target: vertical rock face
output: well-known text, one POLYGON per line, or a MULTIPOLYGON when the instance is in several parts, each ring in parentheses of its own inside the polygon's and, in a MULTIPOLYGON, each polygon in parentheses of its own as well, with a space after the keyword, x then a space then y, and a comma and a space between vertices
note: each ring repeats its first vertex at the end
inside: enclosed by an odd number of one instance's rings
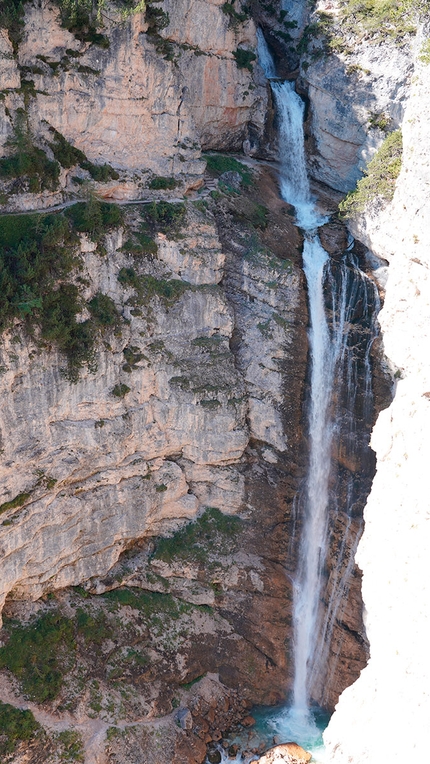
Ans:
MULTIPOLYGON (((1 75, 5 97, 0 141, 3 147, 16 122, 16 109, 26 109, 33 138, 44 146, 53 139, 49 129, 54 128, 96 164, 108 163, 120 171, 121 180, 132 185, 122 193, 138 198, 149 174, 179 176, 190 185, 204 170, 200 149, 240 149, 245 138, 257 145, 263 133, 267 97, 265 87, 254 80, 251 66, 239 68, 233 55, 238 47, 251 50, 256 46, 255 27, 251 19, 232 28, 220 2, 166 2, 156 7, 169 24, 155 33, 148 25, 144 13, 136 13, 124 22, 113 4, 104 16, 103 32, 109 43, 107 47, 78 39, 62 26, 58 7, 47 0, 26 3, 22 37, 15 59, 6 33, 2 31, 0 55, 4 64, 1 75), (33 84, 24 97, 20 82, 26 77, 33 84)), ((61 174, 59 191, 75 191, 72 178, 76 172, 61 174)), ((51 195, 51 204, 60 199, 51 195)))
MULTIPOLYGON (((305 296, 300 264, 301 240, 268 172, 254 168, 250 190, 186 203, 181 227, 155 234, 156 253, 133 252, 133 232, 141 219, 142 206, 127 205, 122 228, 112 228, 96 243, 81 233, 79 246, 83 268, 75 275, 85 301, 100 293, 111 297, 122 320, 116 330, 100 334, 95 369, 84 371, 74 386, 63 375, 64 358, 32 342, 16 321, 12 331, 4 333, 1 354, 3 401, 0 423, 3 453, 0 538, 4 554, 1 561, 2 600, 7 599, 5 614, 25 622, 59 612, 73 624, 77 642, 64 672, 66 685, 49 704, 49 712, 62 714, 66 702, 86 741, 93 700, 74 675, 79 662, 91 688, 96 680, 110 725, 123 718, 138 725, 127 743, 133 751, 154 751, 157 743, 140 725, 151 725, 153 714, 166 716, 166 746, 161 763, 203 761, 206 741, 219 739, 220 730, 243 717, 250 702, 274 704, 285 700, 291 669, 286 644, 291 635, 291 585, 286 574, 293 499, 305 469, 299 400, 303 399, 307 357, 305 296), (186 686, 209 672, 222 682, 224 697, 219 713, 201 699, 199 684, 192 699, 186 686), (77 626, 83 610, 104 627, 103 647, 95 652, 77 626), (179 702, 189 704, 191 728, 177 731, 173 711, 179 702), (117 643, 113 654, 133 662, 132 673, 111 666, 111 640, 117 643), (241 517, 225 530, 220 512, 241 517), (124 705, 117 676, 130 694, 124 705), (155 536, 176 533, 167 546, 155 536), (189 531, 180 532, 184 522, 198 518, 189 531), (268 209, 257 206, 263 197, 268 209), (86 589, 69 590, 78 583, 86 589)), ((97 744, 111 764, 122 762, 120 747, 106 741, 104 728, 97 744)), ((34 702, 30 707, 49 731, 51 722, 34 702)), ((4 641, 11 635, 10 620, 5 620, 4 641)))
POLYGON ((425 572, 430 542, 428 516, 428 433, 430 425, 429 398, 428 328, 430 303, 428 205, 429 163, 427 148, 429 137, 427 71, 418 61, 402 128, 404 142, 403 165, 392 204, 380 213, 376 206, 355 222, 354 231, 375 253, 390 261, 390 271, 381 322, 385 349, 397 378, 394 401, 379 417, 371 440, 377 456, 377 471, 365 512, 365 530, 356 559, 363 572, 363 592, 367 633, 370 643, 370 661, 355 684, 344 692, 325 735, 330 762, 373 762, 381 758, 400 763, 408 757, 423 760, 427 757, 425 734, 430 706, 427 635, 429 626, 430 594, 425 572))
POLYGON ((316 179, 339 191, 347 192, 354 186, 367 162, 383 140, 385 128, 394 129, 402 122, 413 67, 410 48, 398 48, 394 44, 378 46, 364 43, 356 46, 356 51, 345 57, 334 54, 310 65, 305 74, 311 107, 308 122, 309 137, 313 143, 309 167, 311 175, 316 179))

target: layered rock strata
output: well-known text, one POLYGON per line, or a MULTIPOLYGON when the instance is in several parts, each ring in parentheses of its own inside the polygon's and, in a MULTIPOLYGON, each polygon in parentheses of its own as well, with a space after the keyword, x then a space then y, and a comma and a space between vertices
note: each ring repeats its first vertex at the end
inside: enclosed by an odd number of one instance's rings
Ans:
MULTIPOLYGON (((236 50, 252 51, 256 44, 255 27, 251 20, 232 26, 219 1, 157 4, 157 11, 168 23, 155 33, 143 13, 135 13, 124 23, 114 3, 104 13, 102 31, 109 47, 83 41, 62 26, 58 7, 50 1, 26 3, 22 38, 15 56, 5 29, 1 31, 0 57, 3 63, 1 81, 4 97, 0 105, 2 128, 0 135, 3 152, 8 153, 7 140, 13 138, 18 111, 24 109, 33 140, 51 155, 52 127, 97 165, 107 162, 117 171, 118 182, 107 182, 98 190, 105 195, 117 198, 140 198, 152 175, 172 176, 189 188, 198 183, 204 170, 200 149, 240 149, 245 139, 257 145, 263 134, 267 96, 265 87, 254 80, 251 66, 239 68, 234 57, 236 50)), ((58 190, 45 190, 36 200, 9 182, 5 189, 12 210, 48 206, 62 200, 63 196, 80 190, 75 179, 89 178, 86 172, 66 167, 60 174, 58 190)))

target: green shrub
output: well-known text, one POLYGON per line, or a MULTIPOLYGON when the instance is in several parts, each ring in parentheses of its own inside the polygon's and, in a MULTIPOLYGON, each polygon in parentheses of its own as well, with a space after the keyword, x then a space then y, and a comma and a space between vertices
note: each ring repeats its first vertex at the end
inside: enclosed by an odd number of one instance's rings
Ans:
POLYGON ((55 159, 61 164, 61 166, 67 169, 80 164, 86 160, 85 154, 81 151, 70 144, 63 135, 53 128, 49 128, 54 135, 54 143, 48 143, 54 154, 55 159))
POLYGON ((427 39, 422 45, 419 56, 419 60, 426 65, 430 64, 430 39, 427 39))
POLYGON ((207 559, 208 551, 218 551, 226 553, 234 548, 235 538, 241 528, 242 522, 239 517, 225 515, 215 508, 207 508, 203 514, 195 520, 182 528, 169 538, 162 538, 158 540, 153 557, 168 562, 177 559, 193 559, 203 562, 207 559))
POLYGON ((156 295, 168 301, 174 301, 180 297, 190 287, 189 283, 179 280, 174 280, 158 279, 150 275, 137 275, 133 268, 122 268, 119 273, 118 277, 118 281, 125 286, 132 286, 136 291, 136 295, 135 304, 141 304, 147 302, 156 295))
POLYGON ((182 226, 185 221, 186 213, 186 208, 184 203, 170 203, 162 201, 160 202, 153 202, 143 207, 142 216, 147 228, 152 232, 161 231, 165 233, 174 233, 182 226))
POLYGON ((88 202, 80 202, 66 209, 65 214, 71 220, 74 230, 80 232, 89 234, 92 240, 98 241, 108 228, 122 225, 124 218, 121 208, 117 205, 99 201, 92 197, 88 202))
POLYGON ((364 34, 371 37, 376 41, 389 37, 396 39, 402 39, 405 35, 415 32, 418 18, 427 18, 430 10, 430 0, 399 0, 395 2, 391 0, 342 0, 340 21, 344 31, 359 34, 364 34))
POLYGON ((170 21, 169 14, 163 10, 156 7, 153 3, 157 2, 157 0, 149 0, 146 5, 145 19, 148 25, 148 34, 153 35, 158 35, 161 30, 167 27, 170 21))
POLYGON ((79 40, 95 44, 105 49, 109 47, 109 41, 107 37, 96 30, 100 26, 102 21, 102 12, 107 0, 55 0, 60 9, 61 20, 62 26, 69 30, 79 40))
POLYGON ((149 186, 150 189, 159 190, 171 190, 177 187, 178 181, 173 177, 168 177, 156 176, 150 181, 149 186))
POLYGON ((85 762, 85 753, 82 738, 79 732, 73 729, 68 729, 60 732, 55 735, 56 741, 60 744, 61 752, 61 762, 85 762))
POLYGON ((80 370, 86 365, 94 370, 94 350, 95 338, 94 327, 90 321, 77 322, 76 317, 83 307, 83 302, 79 294, 78 288, 73 284, 61 284, 58 288, 45 296, 43 301, 44 309, 44 319, 41 326, 41 336, 47 343, 55 345, 66 357, 68 364, 65 373, 70 382, 77 382, 80 370))
POLYGON ((176 600, 169 594, 146 591, 132 587, 122 587, 103 594, 103 599, 117 603, 123 606, 129 606, 140 611, 145 618, 153 620, 161 613, 173 619, 178 619, 183 612, 188 612, 193 608, 186 603, 176 600))
POLYGON ((158 248, 156 243, 153 238, 146 233, 140 232, 138 233, 134 233, 133 238, 126 241, 122 248, 125 251, 133 255, 142 255, 149 254, 153 255, 157 254, 158 248))
POLYGON ((40 728, 31 711, 27 710, 21 710, 0 701, 0 755, 3 756, 13 753, 20 741, 29 741, 40 728))
POLYGON ((115 385, 113 389, 112 388, 112 393, 115 397, 124 398, 126 394, 130 392, 131 388, 126 385, 127 384, 121 383, 116 385, 115 385))
POLYGON ((248 69, 251 73, 253 70, 253 63, 256 59, 256 55, 253 51, 247 50, 243 48, 237 48, 233 53, 238 68, 243 68, 248 69))
POLYGON ((105 294, 98 292, 88 303, 88 308, 92 316, 97 324, 102 327, 115 327, 119 325, 121 317, 112 298, 105 294))
POLYGON ((0 331, 4 330, 13 318, 25 318, 28 328, 36 320, 43 323, 46 313, 43 301, 43 295, 51 293, 55 280, 67 277, 78 263, 74 248, 74 240, 64 216, 60 215, 7 215, 0 218, 0 287, 2 291, 2 300, 0 304, 0 331))
POLYGON ((54 699, 59 693, 63 684, 65 669, 70 664, 73 651, 75 647, 72 621, 55 612, 48 612, 30 624, 25 626, 15 625, 10 622, 4 625, 9 634, 9 639, 5 646, 0 648, 0 668, 7 668, 19 679, 23 692, 31 699, 41 703, 54 699))
POLYGON ((9 501, 5 502, 0 505, 0 515, 10 509, 20 508, 30 497, 32 493, 20 493, 13 499, 9 501))
POLYGON ((97 329, 101 327, 119 325, 119 315, 109 296, 97 294, 88 306, 93 318, 80 323, 76 318, 85 306, 77 285, 71 283, 66 280, 81 262, 76 253, 77 239, 73 229, 89 231, 95 238, 111 225, 115 225, 123 218, 120 209, 114 205, 97 202, 76 204, 64 213, 53 214, 9 215, 0 218, 0 287, 2 294, 0 305, 0 333, 8 326, 13 318, 21 318, 28 333, 33 334, 35 326, 39 327, 41 340, 56 347, 67 359, 66 375, 70 381, 76 381, 83 366, 94 369, 94 349, 97 329))
POLYGON ((0 159, 0 176, 6 180, 17 178, 26 178, 28 185, 28 190, 33 193, 37 193, 43 190, 53 190, 57 188, 60 169, 58 162, 49 160, 44 151, 33 145, 26 114, 23 110, 18 110, 14 127, 14 136, 7 141, 7 146, 14 151, 11 155, 0 159))
POLYGON ((9 37, 12 43, 15 54, 21 39, 24 26, 24 6, 25 0, 0 0, 0 28, 7 29, 9 37))
POLYGON ((344 217, 351 217, 355 214, 363 211, 368 204, 378 198, 387 203, 393 198, 396 181, 401 169, 402 159, 402 136, 401 131, 397 130, 388 135, 379 149, 368 165, 363 178, 358 181, 356 189, 349 193, 339 206, 339 210, 344 217))
POLYGON ((225 2, 222 7, 222 11, 228 16, 230 26, 234 29, 236 29, 239 23, 243 23, 250 18, 250 14, 248 8, 242 12, 237 12, 234 7, 234 0, 231 2, 225 2))
POLYGON ((224 173, 229 171, 233 171, 239 173, 242 179, 242 182, 245 187, 249 187, 253 181, 253 174, 251 170, 233 157, 228 156, 221 154, 209 154, 205 156, 207 164, 207 169, 212 173, 218 177, 224 173))
POLYGON ((113 634, 113 630, 106 618, 105 613, 101 612, 93 614, 80 608, 76 609, 76 623, 77 633, 81 635, 87 643, 100 646, 106 640, 112 638, 113 634))
POLYGON ((80 163, 81 167, 89 172, 93 180, 97 182, 107 182, 110 180, 117 180, 119 177, 119 173, 107 164, 100 165, 96 165, 92 163, 87 160, 80 163))

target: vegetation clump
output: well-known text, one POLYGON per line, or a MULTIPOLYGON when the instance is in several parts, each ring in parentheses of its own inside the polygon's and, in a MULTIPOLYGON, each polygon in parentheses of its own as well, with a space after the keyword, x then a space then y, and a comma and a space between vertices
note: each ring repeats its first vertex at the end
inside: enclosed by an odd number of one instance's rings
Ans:
POLYGON ((88 234, 93 241, 99 241, 107 229, 122 225, 124 217, 121 208, 117 205, 100 201, 93 197, 87 202, 80 202, 70 207, 65 210, 65 215, 70 219, 75 231, 88 234))
POLYGON ((116 328, 120 325, 121 316, 115 305, 115 304, 111 297, 101 292, 97 292, 94 296, 88 303, 88 308, 95 322, 101 327, 111 327, 116 328))
POLYGON ((0 307, 0 333, 9 327, 14 319, 20 319, 27 333, 40 344, 54 345, 67 359, 66 375, 71 382, 77 381, 82 366, 94 367, 94 351, 96 334, 99 329, 118 326, 120 318, 111 298, 98 292, 87 305, 93 318, 79 322, 78 317, 85 305, 77 285, 71 282, 72 275, 81 267, 81 259, 77 252, 78 239, 75 230, 88 232, 92 238, 100 238, 105 229, 122 221, 122 211, 114 205, 94 201, 75 205, 63 213, 51 214, 9 215, 0 217, 0 288, 3 292, 0 307))
POLYGON ((396 3, 391 0, 341 0, 341 18, 342 26, 346 24, 345 30, 355 33, 361 33, 378 41, 384 38, 390 37, 394 39, 398 39, 416 31, 416 24, 419 17, 428 17, 430 6, 429 0, 400 0, 396 3))
POLYGON ((364 177, 358 181, 356 189, 349 193, 339 206, 340 213, 347 218, 363 211, 367 205, 378 199, 385 204, 393 198, 396 180, 401 170, 402 158, 402 132, 398 130, 388 135, 375 155, 369 163, 365 171, 364 177))
POLYGON ((126 587, 122 587, 108 592, 101 596, 106 600, 118 603, 123 606, 129 606, 137 610, 141 611, 146 618, 153 619, 156 614, 163 613, 174 619, 178 619, 183 612, 188 612, 193 608, 190 605, 174 598, 169 594, 142 590, 137 588, 126 587))
POLYGON ((177 279, 158 279, 148 274, 138 275, 134 269, 123 267, 118 274, 118 281, 124 286, 130 286, 134 288, 136 292, 136 297, 128 302, 134 306, 146 303, 154 296, 158 296, 167 301, 176 301, 190 286, 188 283, 177 279))
POLYGON ((15 751, 20 742, 30 740, 40 728, 31 711, 18 709, 9 704, 0 701, 0 756, 7 756, 15 751))
POLYGON ((419 60, 426 65, 430 65, 430 39, 427 39, 422 45, 419 55, 419 60))
POLYGON ((5 626, 9 634, 9 639, 4 647, 0 647, 0 668, 7 668, 20 680, 23 692, 31 699, 41 703, 56 698, 62 686, 66 667, 70 665, 72 652, 75 646, 73 625, 70 620, 56 612, 47 612, 28 626, 15 625, 11 622, 6 622, 5 626))
POLYGON ((194 521, 180 529, 171 537, 159 539, 153 557, 168 562, 177 559, 192 559, 203 563, 207 560, 208 550, 227 553, 235 549, 235 539, 242 525, 242 520, 235 516, 225 515, 216 508, 207 508, 203 514, 194 521))
POLYGON ((68 729, 60 732, 55 736, 56 741, 60 744, 61 752, 61 760, 65 762, 84 762, 85 758, 85 753, 82 738, 79 732, 73 729, 68 729))
POLYGON ((253 174, 251 170, 233 157, 220 154, 207 154, 205 157, 206 159, 208 171, 218 177, 224 173, 232 171, 239 173, 244 187, 248 187, 252 185, 253 179, 253 174))
POLYGON ((116 385, 115 385, 113 389, 112 390, 112 395, 119 398, 124 398, 126 394, 130 392, 131 388, 126 385, 127 384, 121 383, 116 385))
POLYGON ((54 141, 49 143, 50 148, 59 164, 66 169, 79 165, 83 169, 89 172, 91 178, 97 182, 107 182, 110 180, 117 180, 119 176, 118 172, 108 164, 96 165, 89 161, 86 156, 82 151, 71 145, 61 133, 51 127, 50 130, 53 133, 54 141))
POLYGON ((253 62, 257 59, 256 54, 252 51, 242 48, 237 48, 236 51, 233 51, 233 55, 234 57, 238 68, 244 68, 252 72, 253 70, 253 62))
POLYGON ((7 29, 15 54, 21 40, 24 24, 24 4, 25 0, 0 0, 0 28, 7 29))
POLYGON ((158 250, 157 244, 152 237, 145 232, 141 231, 142 232, 133 232, 133 236, 125 242, 122 248, 125 251, 135 256, 144 255, 156 255, 158 250))
POLYGON ((29 492, 25 492, 19 494, 11 500, 3 503, 0 506, 0 514, 4 513, 10 509, 20 508, 30 498, 31 494, 29 492))
POLYGON ((233 29, 237 28, 239 23, 243 23, 247 21, 250 17, 249 9, 247 8, 240 12, 236 11, 234 4, 235 0, 232 0, 232 2, 225 2, 222 6, 222 11, 228 16, 229 20, 229 24, 233 29))
POLYGON ((173 177, 169 177, 157 176, 152 178, 149 184, 149 188, 155 190, 172 190, 177 187, 178 181, 173 177))
POLYGON ((145 205, 142 214, 144 223, 143 230, 152 233, 159 231, 172 234, 178 231, 185 221, 186 213, 186 208, 184 203, 171 203, 162 201, 160 202, 152 202, 151 204, 145 205))
POLYGON ((49 160, 44 151, 33 144, 26 113, 23 109, 18 109, 15 122, 13 138, 9 138, 6 145, 13 152, 8 156, 0 159, 0 177, 6 180, 17 179, 22 190, 28 190, 34 194, 44 190, 55 190, 58 184, 60 169, 58 162, 49 160))
POLYGON ((340 0, 339 12, 336 16, 329 12, 319 11, 314 14, 311 23, 306 26, 302 34, 297 47, 298 53, 310 52, 310 58, 314 60, 331 53, 341 53, 350 54, 352 50, 348 40, 349 36, 359 40, 364 39, 377 43, 390 38, 400 45, 407 36, 416 32, 418 19, 428 19, 430 11, 430 0, 401 0, 397 2, 390 0, 340 0))

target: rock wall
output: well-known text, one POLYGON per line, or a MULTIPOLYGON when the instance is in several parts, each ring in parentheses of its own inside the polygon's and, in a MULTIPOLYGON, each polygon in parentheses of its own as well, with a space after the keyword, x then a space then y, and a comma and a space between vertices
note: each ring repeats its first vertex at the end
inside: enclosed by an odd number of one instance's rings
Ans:
MULTIPOLYGON (((305 293, 300 264, 301 237, 290 221, 288 206, 279 200, 271 173, 254 167, 252 188, 187 202, 181 229, 156 234, 157 254, 132 255, 129 238, 143 207, 125 206, 125 225, 107 232, 98 243, 81 234, 82 269, 75 274, 86 301, 99 291, 113 299, 122 318, 120 326, 99 336, 95 371, 84 370, 73 386, 64 376, 65 358, 31 340, 18 321, 2 338, 2 495, 1 499, 2 603, 6 600, 3 645, 10 637, 10 617, 26 624, 53 611, 75 622, 81 611, 90 607, 90 617, 110 623, 101 647, 94 652, 77 632, 74 653, 64 672, 66 686, 49 705, 45 716, 37 703, 20 698, 52 735, 56 713, 67 728, 77 726, 84 739, 86 762, 123 762, 123 750, 105 737, 108 724, 121 734, 122 725, 138 724, 127 743, 130 756, 148 755, 157 750, 152 718, 161 714, 167 741, 161 762, 203 761, 207 742, 219 739, 223 728, 241 720, 251 702, 277 703, 285 699, 291 672, 286 643, 291 637, 291 587, 285 566, 294 498, 305 468, 299 401, 303 398, 307 358, 305 293), (185 544, 175 535, 176 554, 158 554, 159 535, 177 533, 187 520, 204 517, 207 506, 240 517, 239 530, 219 536, 215 522, 200 542, 185 544), (132 268, 137 276, 177 285, 173 297, 146 293, 140 297, 117 277, 123 268, 132 268), (210 672, 223 698, 219 712, 208 705, 198 683, 192 698, 183 687, 210 672), (118 686, 110 655, 140 654, 146 644, 145 654, 118 686), (92 741, 93 696, 75 674, 74 661, 86 672, 88 688, 97 682, 98 741, 92 741), (189 725, 179 732, 175 707, 180 702, 188 711, 189 725), (112 604, 103 595, 119 588, 120 616, 112 616, 112 604), (250 223, 265 198, 268 227, 250 223)), ((2 673, 9 699, 14 697, 9 678, 2 673)))
POLYGON ((373 762, 382 759, 400 763, 409 758, 425 760, 427 753, 426 728, 430 707, 427 635, 430 615, 430 593, 425 573, 429 547, 427 446, 430 421, 429 403, 430 375, 428 359, 428 333, 430 294, 429 267, 430 242, 428 229, 430 168, 427 148, 430 128, 429 119, 428 71, 425 65, 417 59, 402 126, 404 143, 403 164, 393 202, 382 211, 376 204, 353 224, 353 231, 373 252, 390 262, 384 307, 380 317, 385 349, 396 379, 395 396, 391 406, 379 416, 372 438, 372 445, 377 455, 377 472, 365 512, 365 531, 356 557, 362 570, 366 628, 370 643, 370 661, 357 682, 343 693, 325 735, 330 762, 373 762))
MULTIPOLYGON (((150 175, 176 176, 190 187, 197 182, 204 170, 200 149, 241 150, 243 140, 250 139, 257 145, 263 134, 267 98, 266 89, 254 78, 251 68, 238 68, 233 54, 238 47, 252 50, 256 46, 255 27, 251 19, 232 28, 218 0, 207 3, 190 1, 157 4, 158 11, 169 15, 169 25, 155 35, 150 32, 144 13, 136 13, 123 23, 114 5, 109 5, 103 16, 104 25, 101 30, 109 41, 108 48, 80 40, 62 26, 58 8, 47 0, 25 5, 25 24, 16 57, 6 32, 2 30, 0 53, 2 63, 1 84, 5 96, 0 105, 2 128, 0 133, 1 145, 6 153, 5 142, 13 133, 17 109, 26 109, 33 138, 45 149, 52 137, 48 128, 54 128, 96 164, 110 163, 119 172, 120 182, 104 188, 104 194, 121 198, 140 198, 150 175), (21 87, 22 81, 34 83, 25 90, 21 87)), ((47 206, 62 200, 62 194, 79 191, 73 179, 77 172, 62 171, 58 192, 44 193, 36 206, 47 206)), ((35 199, 9 199, 9 206, 17 209, 35 207, 35 199)), ((9 185, 6 189, 7 194, 17 194, 9 185)))

